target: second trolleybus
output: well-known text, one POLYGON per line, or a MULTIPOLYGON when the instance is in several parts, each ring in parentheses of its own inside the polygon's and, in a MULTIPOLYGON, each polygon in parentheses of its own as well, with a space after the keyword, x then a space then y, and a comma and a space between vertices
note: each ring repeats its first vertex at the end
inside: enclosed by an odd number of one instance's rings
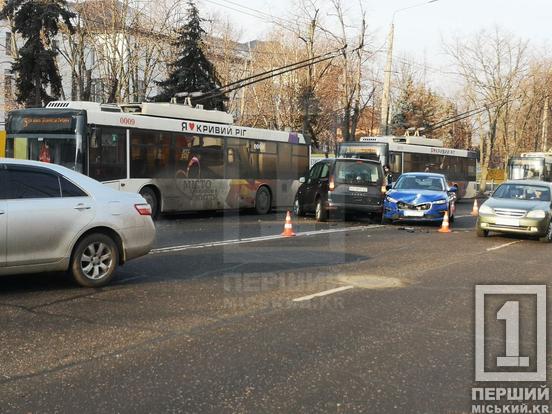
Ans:
POLYGON ((508 179, 517 180, 531 180, 552 181, 552 153, 548 152, 526 152, 528 153, 523 153, 519 156, 510 157, 508 161, 508 179))
POLYGON ((354 157, 370 159, 378 159, 384 165, 388 165, 395 181, 400 174, 408 172, 432 172, 444 174, 451 184, 455 183, 458 187, 458 196, 464 198, 474 198, 477 192, 476 173, 477 156, 475 152, 459 149, 445 148, 441 140, 411 136, 398 137, 392 136, 384 136, 380 137, 362 137, 359 142, 348 142, 340 144, 338 148, 338 157, 354 157))

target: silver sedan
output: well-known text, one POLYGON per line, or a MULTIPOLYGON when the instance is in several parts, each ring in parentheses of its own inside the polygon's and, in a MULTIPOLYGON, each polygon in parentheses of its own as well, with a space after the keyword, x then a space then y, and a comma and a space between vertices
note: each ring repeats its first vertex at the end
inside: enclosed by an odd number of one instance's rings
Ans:
POLYGON ((101 287, 111 280, 117 266, 148 253, 155 239, 155 230, 149 205, 140 195, 113 190, 90 178, 58 165, 8 159, 0 159, 0 275, 56 271, 69 271, 78 284, 88 287, 101 287))

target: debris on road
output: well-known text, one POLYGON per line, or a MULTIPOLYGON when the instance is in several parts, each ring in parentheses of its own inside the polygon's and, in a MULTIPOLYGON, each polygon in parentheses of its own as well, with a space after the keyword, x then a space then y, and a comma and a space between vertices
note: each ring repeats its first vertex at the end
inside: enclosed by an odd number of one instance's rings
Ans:
POLYGON ((399 227, 398 230, 402 230, 410 233, 414 233, 415 232, 415 228, 413 227, 399 227))

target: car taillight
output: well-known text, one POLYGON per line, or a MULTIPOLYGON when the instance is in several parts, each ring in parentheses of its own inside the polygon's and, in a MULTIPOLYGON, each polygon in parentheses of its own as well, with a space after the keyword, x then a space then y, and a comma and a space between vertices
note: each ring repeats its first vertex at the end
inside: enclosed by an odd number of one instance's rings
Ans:
POLYGON ((135 208, 138 212, 140 215, 147 216, 151 216, 152 212, 151 207, 149 204, 135 204, 135 208))
POLYGON ((332 191, 335 189, 335 181, 333 176, 331 176, 329 182, 329 190, 332 191))

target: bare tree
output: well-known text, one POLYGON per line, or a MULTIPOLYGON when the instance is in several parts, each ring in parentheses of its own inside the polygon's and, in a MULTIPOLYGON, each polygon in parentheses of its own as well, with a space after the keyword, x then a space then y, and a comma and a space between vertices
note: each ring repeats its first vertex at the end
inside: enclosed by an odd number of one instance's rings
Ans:
MULTIPOLYGON (((216 15, 211 15, 206 20, 206 25, 205 29, 207 34, 205 43, 207 47, 206 53, 209 59, 215 66, 222 84, 230 84, 246 77, 249 73, 251 62, 251 44, 238 42, 243 33, 234 27, 227 18, 216 15)), ((241 88, 231 92, 228 97, 228 111, 236 115, 240 118, 247 117, 244 112, 246 108, 245 104, 247 88, 241 88)))
POLYGON ((156 86, 155 82, 163 78, 168 64, 174 57, 172 42, 176 36, 175 32, 184 16, 184 0, 158 0, 154 2, 141 2, 137 5, 133 6, 135 15, 133 31, 130 38, 128 52, 131 89, 131 100, 140 101, 152 95, 156 86))
POLYGON ((373 96, 374 88, 366 94, 362 87, 363 75, 363 68, 366 61, 370 56, 366 49, 367 26, 366 15, 361 1, 359 3, 358 22, 359 26, 358 31, 355 36, 350 35, 349 25, 347 19, 342 0, 330 0, 334 10, 334 16, 337 20, 340 33, 337 35, 328 30, 324 31, 343 47, 348 46, 343 51, 341 59, 342 75, 340 85, 341 104, 342 116, 340 121, 343 141, 349 141, 355 139, 357 125, 362 111, 373 96))
MULTIPOLYGON (((16 101, 16 88, 15 77, 11 70, 11 63, 7 61, 3 63, 8 65, 1 75, 2 77, 2 81, 0 85, 3 91, 3 107, 4 113, 23 106, 16 101)), ((14 26, 13 16, 8 15, 6 18, 6 27, 9 32, 9 42, 0 45, 4 50, 5 54, 10 57, 15 61, 19 54, 19 50, 16 33, 14 26)), ((0 0, 0 8, 4 8, 5 0, 0 0)))
POLYGON ((519 92, 522 81, 527 72, 527 42, 516 38, 497 27, 492 32, 482 31, 467 41, 459 39, 446 47, 447 51, 455 62, 470 92, 469 97, 473 106, 485 108, 484 131, 480 131, 482 140, 480 145, 481 157, 481 188, 484 188, 491 161, 496 162, 496 151, 499 144, 499 124, 502 116, 508 113, 513 101, 519 92))
MULTIPOLYGON (((69 69, 71 74, 70 99, 75 100, 90 100, 90 90, 91 88, 93 63, 91 58, 92 54, 92 50, 88 45, 89 38, 83 24, 81 13, 77 13, 73 23, 74 31, 72 34, 66 27, 62 27, 61 34, 61 41, 58 47, 59 54, 69 69)), ((83 0, 78 0, 73 4, 73 8, 79 11, 83 0)))
POLYGON ((143 100, 152 94, 156 86, 155 81, 161 77, 172 54, 170 43, 174 36, 174 31, 177 23, 182 16, 182 0, 158 0, 154 2, 145 2, 138 0, 76 0, 73 6, 77 14, 77 32, 73 35, 65 33, 63 45, 59 48, 71 71, 72 76, 71 89, 71 98, 88 100, 94 98, 109 102, 123 102, 143 100), (93 87, 95 96, 91 96, 93 87))

